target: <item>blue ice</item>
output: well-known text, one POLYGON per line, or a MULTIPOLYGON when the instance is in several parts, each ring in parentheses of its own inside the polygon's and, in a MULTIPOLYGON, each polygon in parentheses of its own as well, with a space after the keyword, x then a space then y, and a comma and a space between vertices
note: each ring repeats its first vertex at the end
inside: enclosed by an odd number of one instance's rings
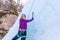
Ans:
MULTIPOLYGON (((29 19, 33 16, 30 15, 32 15, 32 11, 34 11, 34 21, 33 21, 29 23, 28 24, 27 35, 27 39, 25 40, 60 40, 60 0, 34 0, 34 3, 33 0, 28 0, 24 7, 22 12, 17 19, 15 23, 10 29, 9 31, 3 39, 4 40, 10 40, 17 34, 19 25, 19 19, 21 14, 26 14, 27 15, 27 19, 29 19), (32 1, 33 3, 32 9, 31 10, 32 1)), ((19 38, 18 40, 20 40, 19 38)))

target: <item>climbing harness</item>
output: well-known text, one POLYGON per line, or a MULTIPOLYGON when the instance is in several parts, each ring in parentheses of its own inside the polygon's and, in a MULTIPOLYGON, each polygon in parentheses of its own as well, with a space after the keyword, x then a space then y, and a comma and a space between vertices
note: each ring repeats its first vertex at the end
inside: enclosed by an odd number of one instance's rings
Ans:
POLYGON ((27 36, 21 34, 24 34, 24 31, 19 31, 17 35, 17 37, 25 38, 27 36))

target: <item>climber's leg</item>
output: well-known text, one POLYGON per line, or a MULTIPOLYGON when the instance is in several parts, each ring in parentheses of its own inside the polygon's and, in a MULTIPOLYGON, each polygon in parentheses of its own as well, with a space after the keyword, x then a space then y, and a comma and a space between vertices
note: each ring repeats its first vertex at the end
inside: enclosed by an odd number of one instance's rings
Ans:
POLYGON ((21 31, 17 32, 19 33, 11 40, 17 40, 21 35, 21 31))
POLYGON ((21 40, 26 40, 26 31, 23 32, 25 33, 20 34, 23 36, 21 36, 21 40))

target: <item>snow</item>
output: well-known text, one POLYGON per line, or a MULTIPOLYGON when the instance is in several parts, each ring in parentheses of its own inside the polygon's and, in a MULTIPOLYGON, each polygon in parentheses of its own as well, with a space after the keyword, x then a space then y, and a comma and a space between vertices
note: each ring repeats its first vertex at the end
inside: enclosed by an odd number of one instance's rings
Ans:
MULTIPOLYGON (((33 0, 28 0, 24 8, 23 9, 22 13, 20 14, 15 23, 6 35, 3 39, 4 40, 11 40, 17 33, 17 32, 19 25, 19 19, 21 14, 26 14, 27 15, 27 19, 30 19, 32 14, 32 11, 34 11, 34 21, 33 21, 29 23, 28 24, 27 35, 27 39, 25 40, 60 40, 60 7, 59 3, 60 5, 60 0, 34 0, 34 5, 33 3, 32 10, 31 7, 33 0), (31 10, 31 12, 29 11, 31 10), (29 13, 30 12, 30 15, 29 13)), ((19 40, 19 39, 18 38, 18 40, 19 40)))

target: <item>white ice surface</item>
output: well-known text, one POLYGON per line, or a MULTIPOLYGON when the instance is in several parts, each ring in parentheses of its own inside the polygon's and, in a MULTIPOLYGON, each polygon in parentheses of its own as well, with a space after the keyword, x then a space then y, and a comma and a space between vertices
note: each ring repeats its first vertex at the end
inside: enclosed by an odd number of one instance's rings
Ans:
MULTIPOLYGON (((60 0, 34 0, 34 3, 32 7, 31 13, 29 14, 33 0, 28 0, 26 4, 23 9, 23 10, 21 14, 26 14, 27 15, 27 19, 30 19, 32 14, 32 11, 36 12, 34 14, 34 21, 33 21, 29 23, 28 22, 27 36, 27 40, 60 40, 60 0)), ((18 31, 19 24, 20 14, 16 21, 14 25, 11 27, 9 31, 3 39, 4 40, 10 40, 16 35, 18 31)), ((18 38, 18 40, 19 40, 19 39, 18 38)))

